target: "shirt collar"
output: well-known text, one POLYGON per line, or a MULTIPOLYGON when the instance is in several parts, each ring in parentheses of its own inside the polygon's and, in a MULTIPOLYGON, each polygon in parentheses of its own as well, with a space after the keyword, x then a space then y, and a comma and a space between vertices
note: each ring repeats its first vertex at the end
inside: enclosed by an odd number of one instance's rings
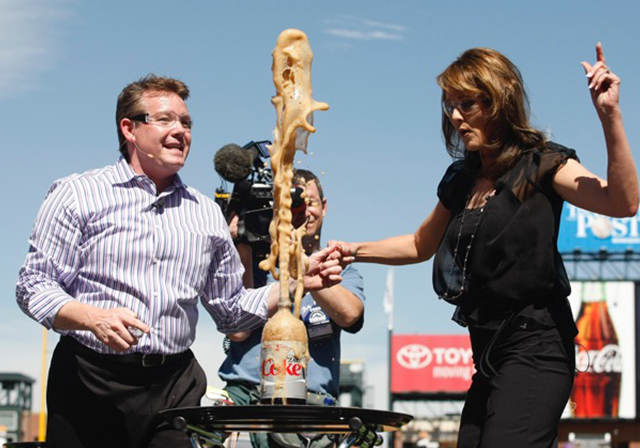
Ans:
POLYGON ((116 180, 117 183, 126 183, 134 179, 138 176, 131 167, 124 157, 125 156, 121 156, 115 166, 116 180))
MULTIPOLYGON (((116 178, 116 183, 124 184, 136 179, 142 180, 143 179, 148 179, 147 175, 141 174, 137 174, 123 156, 121 156, 115 166, 116 178)), ((177 189, 186 188, 186 186, 183 182, 178 174, 175 174, 173 180, 172 185, 172 189, 177 189)))

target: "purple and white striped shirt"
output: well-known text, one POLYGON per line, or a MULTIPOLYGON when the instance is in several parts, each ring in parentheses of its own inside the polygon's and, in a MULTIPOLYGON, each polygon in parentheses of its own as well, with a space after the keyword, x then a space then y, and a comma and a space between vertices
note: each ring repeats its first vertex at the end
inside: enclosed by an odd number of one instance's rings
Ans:
MULTIPOLYGON (((17 300, 24 313, 51 329, 56 314, 63 305, 72 300, 104 308, 127 307, 152 328, 129 352, 173 354, 186 350, 194 341, 198 312, 198 297, 216 322, 219 332, 229 332, 255 328, 264 324, 267 314, 267 296, 272 285, 257 290, 245 290, 242 285, 242 266, 220 209, 214 201, 182 183, 177 174, 172 186, 157 196, 155 184, 144 175, 137 175, 122 156, 117 164, 81 174, 75 174, 54 182, 38 214, 30 240, 30 249, 17 281, 17 300)), ((88 331, 58 331, 71 335, 85 345, 101 353, 115 353, 88 331)))

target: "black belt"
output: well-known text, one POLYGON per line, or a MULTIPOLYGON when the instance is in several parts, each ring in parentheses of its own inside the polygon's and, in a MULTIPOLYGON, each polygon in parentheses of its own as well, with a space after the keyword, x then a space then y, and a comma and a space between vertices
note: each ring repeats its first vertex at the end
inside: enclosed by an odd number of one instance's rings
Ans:
POLYGON ((148 354, 138 353, 120 354, 103 354, 95 351, 87 347, 72 337, 68 336, 61 336, 60 340, 60 344, 67 347, 75 353, 86 358, 98 361, 139 366, 146 368, 155 367, 174 363, 192 354, 190 349, 180 353, 167 355, 154 353, 148 354))

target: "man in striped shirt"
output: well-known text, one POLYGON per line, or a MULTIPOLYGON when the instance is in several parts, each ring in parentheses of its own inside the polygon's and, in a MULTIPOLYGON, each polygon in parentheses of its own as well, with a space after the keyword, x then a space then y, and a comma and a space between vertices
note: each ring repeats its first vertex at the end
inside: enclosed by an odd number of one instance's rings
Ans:
MULTIPOLYGON (((243 270, 222 213, 214 201, 183 183, 177 173, 184 165, 190 149, 192 121, 185 102, 190 92, 182 81, 150 75, 126 86, 118 98, 116 115, 121 157, 115 165, 60 179, 52 185, 36 219, 25 264, 20 271, 17 287, 17 302, 28 316, 62 335, 53 355, 48 379, 48 447, 189 447, 187 436, 161 422, 156 412, 168 408, 198 406, 206 388, 206 376, 189 348, 194 341, 199 299, 216 323, 219 330, 226 333, 248 330, 263 325, 269 312, 275 309, 279 288, 271 286, 253 290, 242 287, 243 270)), ((311 256, 304 286, 310 291, 339 283, 342 269, 338 253, 325 250, 311 256)))

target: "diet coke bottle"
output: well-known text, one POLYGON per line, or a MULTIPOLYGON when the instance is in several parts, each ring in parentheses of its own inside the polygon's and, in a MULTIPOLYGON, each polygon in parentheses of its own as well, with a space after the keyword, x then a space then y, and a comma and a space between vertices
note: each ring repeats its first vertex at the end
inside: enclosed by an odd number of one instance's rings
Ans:
POLYGON ((268 321, 263 330, 261 347, 260 372, 260 404, 282 404, 287 405, 306 404, 307 389, 306 382, 306 368, 309 357, 306 328, 300 319, 295 318, 289 309, 282 307, 268 321))
POLYGON ((579 333, 576 339, 577 348, 576 359, 576 376, 570 400, 576 405, 572 416, 579 418, 617 418, 620 395, 622 364, 622 359, 617 335, 608 310, 605 294, 605 284, 601 282, 585 282, 583 286, 582 302, 577 322, 579 333))

